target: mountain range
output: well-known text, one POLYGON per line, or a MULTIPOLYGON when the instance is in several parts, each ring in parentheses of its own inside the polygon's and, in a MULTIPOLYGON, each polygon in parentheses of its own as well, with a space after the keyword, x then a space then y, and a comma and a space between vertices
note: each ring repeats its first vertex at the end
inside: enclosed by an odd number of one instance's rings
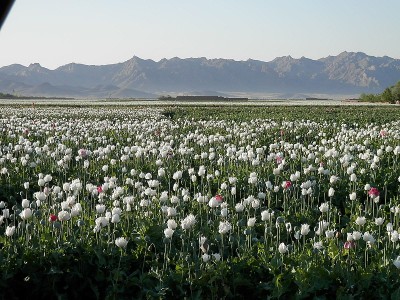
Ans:
POLYGON ((370 56, 360 52, 343 52, 338 55, 314 60, 303 57, 296 59, 290 56, 278 57, 271 61, 267 62, 257 60, 237 61, 231 59, 179 58, 163 59, 159 61, 147 60, 135 56, 125 62, 106 65, 88 65, 71 63, 52 70, 42 67, 38 62, 26 66, 14 64, 0 68, 0 92, 29 96, 90 98, 156 98, 162 95, 216 95, 229 96, 258 94, 286 98, 319 94, 340 95, 353 95, 363 93, 378 93, 400 80, 400 59, 370 56))

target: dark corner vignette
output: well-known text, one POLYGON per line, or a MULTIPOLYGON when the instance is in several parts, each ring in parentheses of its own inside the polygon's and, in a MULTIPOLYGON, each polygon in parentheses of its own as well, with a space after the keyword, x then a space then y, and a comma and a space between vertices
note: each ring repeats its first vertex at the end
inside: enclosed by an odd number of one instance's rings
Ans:
POLYGON ((2 0, 0 6, 0 29, 1 29, 8 14, 11 9, 12 6, 15 1, 16 0, 2 0))

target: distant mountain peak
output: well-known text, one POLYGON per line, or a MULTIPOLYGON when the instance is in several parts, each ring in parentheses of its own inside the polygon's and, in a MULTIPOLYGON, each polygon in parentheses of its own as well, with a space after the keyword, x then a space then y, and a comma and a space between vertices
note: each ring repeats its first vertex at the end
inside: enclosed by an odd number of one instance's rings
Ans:
POLYGON ((28 67, 29 70, 33 70, 38 72, 47 71, 49 70, 45 68, 40 65, 40 63, 31 63, 28 67))
POLYGON ((295 59, 290 55, 286 55, 288 56, 283 56, 277 57, 272 61, 279 60, 290 60, 288 61, 293 60, 295 59))
POLYGON ((364 58, 369 56, 363 52, 350 52, 344 51, 337 56, 337 57, 342 58, 340 57, 357 58, 364 58))
POLYGON ((40 63, 31 63, 28 67, 30 68, 37 67, 41 67, 40 63))

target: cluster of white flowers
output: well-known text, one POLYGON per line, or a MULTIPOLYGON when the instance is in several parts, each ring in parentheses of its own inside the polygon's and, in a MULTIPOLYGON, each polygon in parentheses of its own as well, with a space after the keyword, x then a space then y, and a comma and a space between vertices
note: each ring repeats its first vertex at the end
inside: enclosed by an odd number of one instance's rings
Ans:
MULTIPOLYGON (((223 120, 171 120, 162 116, 161 109, 101 109, 73 108, 68 111, 61 109, 24 110, 1 107, 2 138, 0 146, 0 183, 17 180, 22 196, 13 209, 0 201, 0 225, 8 239, 21 232, 24 224, 65 226, 70 231, 82 218, 88 220, 91 236, 101 237, 109 232, 115 235, 108 239, 121 249, 126 249, 131 236, 115 238, 118 234, 125 235, 133 228, 144 235, 149 223, 172 244, 176 238, 200 237, 197 249, 203 262, 219 261, 224 252, 216 249, 216 241, 239 234, 254 234, 254 241, 268 243, 274 239, 274 247, 282 255, 292 251, 289 241, 310 243, 310 247, 321 251, 329 246, 328 239, 340 239, 344 242, 363 243, 372 246, 382 239, 397 244, 400 230, 396 221, 400 214, 400 205, 394 197, 387 214, 379 207, 384 203, 384 183, 377 182, 383 173, 381 166, 390 165, 393 172, 398 172, 400 131, 396 122, 385 124, 384 128, 374 125, 354 126, 299 120, 291 122, 256 119, 247 122, 223 120), (353 213, 349 222, 350 229, 341 238, 338 230, 341 213, 353 213), (309 210, 318 217, 308 220, 300 219, 305 210, 309 210), (342 201, 347 209, 340 212, 335 200, 342 201), (284 132, 292 132, 296 139, 284 138, 284 132), (40 213, 44 215, 44 222, 39 223, 40 213), (378 235, 385 225, 385 236, 378 235)), ((400 174, 391 174, 392 185, 400 183, 400 174)), ((400 269, 400 257, 392 262, 400 269)))

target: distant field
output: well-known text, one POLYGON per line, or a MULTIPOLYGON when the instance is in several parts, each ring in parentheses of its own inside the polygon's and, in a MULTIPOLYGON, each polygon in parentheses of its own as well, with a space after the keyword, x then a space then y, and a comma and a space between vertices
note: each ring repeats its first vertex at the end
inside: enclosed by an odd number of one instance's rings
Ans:
POLYGON ((197 106, 213 106, 217 105, 226 106, 268 106, 283 105, 294 106, 298 105, 305 106, 316 106, 314 105, 323 106, 350 106, 354 105, 361 106, 383 106, 391 104, 373 103, 359 102, 355 101, 335 100, 294 100, 290 99, 286 100, 251 100, 244 102, 235 101, 235 102, 224 101, 212 102, 198 101, 200 102, 192 101, 170 101, 148 100, 131 100, 127 99, 115 100, 103 99, 83 100, 79 99, 75 100, 39 99, 32 100, 16 99, 11 100, 9 99, 0 99, 0 105, 21 104, 51 105, 112 105, 141 106, 146 105, 165 106, 174 105, 197 106))

